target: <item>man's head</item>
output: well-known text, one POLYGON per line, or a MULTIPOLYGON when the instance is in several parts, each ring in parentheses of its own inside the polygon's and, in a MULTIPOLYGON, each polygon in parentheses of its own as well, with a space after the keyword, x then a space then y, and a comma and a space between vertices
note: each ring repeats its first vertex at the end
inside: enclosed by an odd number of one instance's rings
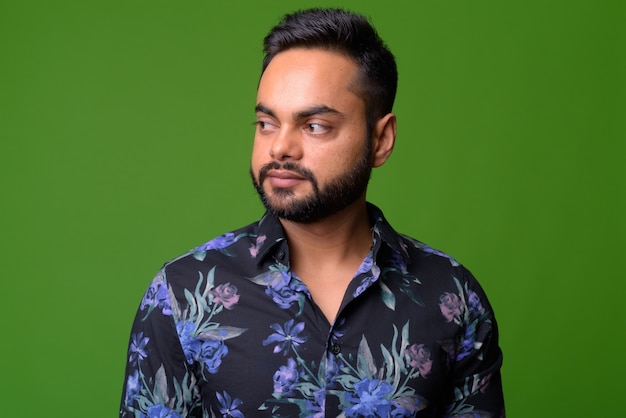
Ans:
POLYGON ((396 93, 398 76, 395 58, 378 34, 375 29, 364 16, 340 9, 311 9, 285 15, 264 39, 264 58, 262 70, 263 73, 273 58, 281 52, 294 48, 321 49, 338 52, 352 59, 359 67, 358 78, 354 81, 353 90, 365 101, 368 132, 371 131, 376 120, 392 111, 396 93))
POLYGON ((365 18, 338 10, 316 10, 287 16, 268 36, 265 43, 267 53, 257 94, 257 126, 251 164, 251 173, 254 185, 267 209, 278 217, 296 222, 315 222, 334 214, 358 201, 364 200, 371 169, 384 163, 391 152, 395 138, 395 116, 390 113, 395 92, 396 73, 394 60, 365 18), (387 92, 381 80, 388 82, 391 67, 393 92, 387 92), (381 62, 386 55, 392 63, 381 62))

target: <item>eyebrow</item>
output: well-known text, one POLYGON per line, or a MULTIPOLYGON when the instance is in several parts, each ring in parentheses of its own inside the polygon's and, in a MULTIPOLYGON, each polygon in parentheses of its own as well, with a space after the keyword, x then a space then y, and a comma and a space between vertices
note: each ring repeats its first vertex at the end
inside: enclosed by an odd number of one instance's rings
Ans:
MULTIPOLYGON (((325 105, 317 105, 294 113, 294 119, 298 120, 306 118, 317 115, 330 114, 339 116, 344 117, 343 113, 335 109, 329 107, 325 105)), ((275 113, 271 109, 260 103, 255 106, 255 112, 259 113, 264 113, 272 117, 276 117, 275 113)))

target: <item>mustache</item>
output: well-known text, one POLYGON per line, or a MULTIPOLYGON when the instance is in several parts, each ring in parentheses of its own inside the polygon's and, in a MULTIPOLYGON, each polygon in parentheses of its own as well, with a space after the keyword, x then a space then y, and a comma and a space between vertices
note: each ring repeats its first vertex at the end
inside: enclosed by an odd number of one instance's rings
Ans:
POLYGON ((301 176, 312 183, 317 188, 317 181, 313 173, 308 169, 299 165, 296 163, 288 161, 283 163, 280 163, 276 161, 272 161, 262 167, 259 171, 258 180, 261 185, 267 177, 269 170, 284 170, 293 172, 301 176))

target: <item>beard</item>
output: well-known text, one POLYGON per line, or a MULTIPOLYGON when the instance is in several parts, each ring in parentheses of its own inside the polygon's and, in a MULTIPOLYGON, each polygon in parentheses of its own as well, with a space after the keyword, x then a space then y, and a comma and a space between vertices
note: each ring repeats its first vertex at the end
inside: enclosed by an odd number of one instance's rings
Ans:
POLYGON ((268 212, 276 217, 299 223, 314 223, 338 212, 358 200, 366 191, 372 170, 371 143, 369 139, 364 153, 354 166, 331 179, 324 187, 320 188, 315 175, 308 169, 290 161, 281 163, 276 161, 267 164, 259 170, 258 177, 254 177, 253 169, 249 169, 253 184, 263 204, 268 212), (301 176, 310 182, 312 186, 312 192, 306 196, 298 197, 289 188, 273 188, 269 196, 262 187, 268 172, 273 169, 281 169, 291 171, 301 176))

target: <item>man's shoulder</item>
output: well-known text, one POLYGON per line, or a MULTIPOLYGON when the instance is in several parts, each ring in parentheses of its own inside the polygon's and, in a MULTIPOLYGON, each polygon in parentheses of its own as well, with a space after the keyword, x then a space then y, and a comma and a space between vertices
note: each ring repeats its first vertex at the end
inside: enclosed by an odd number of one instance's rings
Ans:
POLYGON ((450 263, 452 266, 457 267, 461 264, 453 257, 447 253, 438 249, 434 248, 423 242, 405 234, 397 233, 403 246, 412 258, 419 257, 425 257, 437 259, 443 259, 450 263))
MULTIPOLYGON (((258 251, 259 231, 259 225, 261 221, 256 221, 244 226, 230 231, 217 236, 202 244, 196 246, 175 258, 168 260, 163 266, 164 269, 168 269, 185 264, 202 262, 210 258, 216 259, 227 258, 237 258, 242 256, 255 257, 255 247, 258 251)), ((261 238, 261 243, 265 239, 261 238)))
POLYGON ((464 293, 475 291, 483 292, 481 286, 468 268, 446 252, 432 247, 419 240, 403 234, 398 234, 401 245, 405 250, 404 257, 393 251, 385 266, 388 271, 395 272, 406 279, 401 283, 410 284, 411 288, 424 294, 431 292, 440 295, 449 292, 457 291, 464 293))

